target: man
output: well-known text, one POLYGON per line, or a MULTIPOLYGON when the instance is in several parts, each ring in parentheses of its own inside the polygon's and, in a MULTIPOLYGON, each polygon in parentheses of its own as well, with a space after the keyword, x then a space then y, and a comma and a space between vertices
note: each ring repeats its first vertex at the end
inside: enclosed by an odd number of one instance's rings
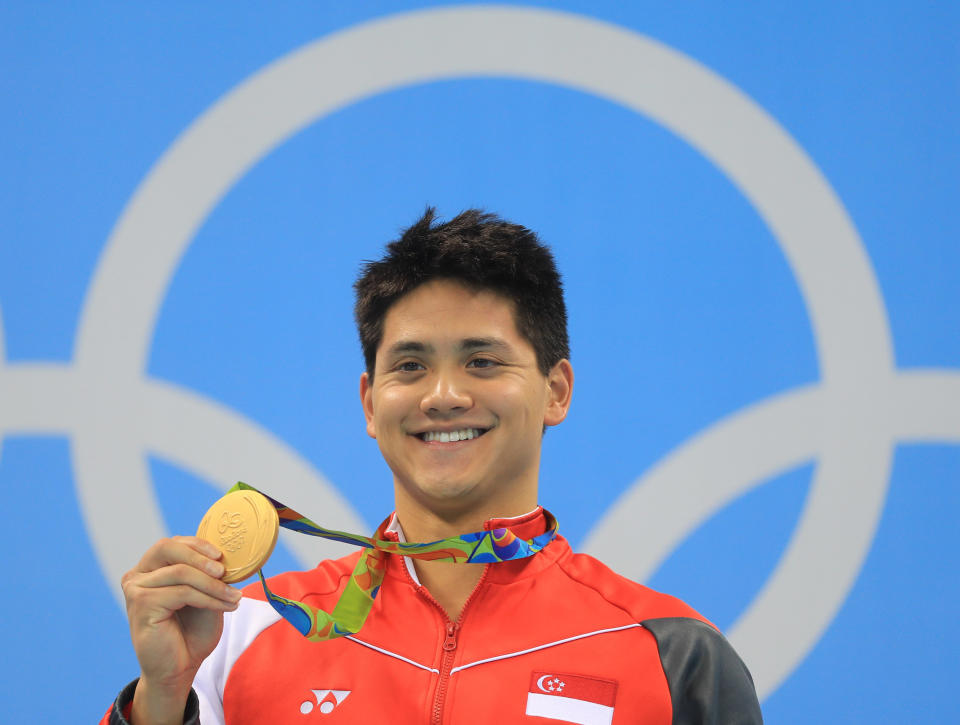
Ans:
MULTIPOLYGON (((150 549, 123 581, 133 642, 141 667, 141 677, 125 689, 102 722, 167 723, 306 723, 323 716, 340 722, 449 723, 526 722, 759 724, 761 715, 749 672, 720 634, 684 603, 617 576, 593 558, 574 554, 559 535, 536 554, 498 563, 469 564, 386 555, 384 577, 364 626, 355 634, 320 643, 308 641, 276 612, 257 583, 240 593, 218 580, 224 571, 216 548, 192 536, 163 540, 150 549)), ((368 264, 356 285, 356 316, 367 369, 359 380, 366 425, 393 473, 396 510, 381 532, 396 541, 429 542, 470 532, 506 532, 521 542, 550 536, 552 519, 538 504, 538 476, 542 434, 566 418, 573 388, 562 286, 551 254, 528 229, 472 209, 441 225, 430 210, 375 262, 368 264)), ((288 573, 270 580, 270 590, 330 613, 348 584, 359 553, 303 573, 288 573)))

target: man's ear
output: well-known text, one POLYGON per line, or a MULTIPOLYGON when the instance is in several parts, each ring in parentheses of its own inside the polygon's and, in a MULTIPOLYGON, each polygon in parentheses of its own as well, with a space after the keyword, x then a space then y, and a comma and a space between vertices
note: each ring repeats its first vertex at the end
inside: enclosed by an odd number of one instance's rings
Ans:
POLYGON ((565 419, 571 403, 574 378, 572 366, 568 359, 562 359, 553 367, 547 376, 548 397, 544 415, 544 425, 549 426, 557 425, 565 419))
POLYGON ((367 372, 364 372, 360 377, 360 385, 359 392, 366 422, 366 429, 369 436, 376 439, 376 432, 373 413, 372 382, 367 372))

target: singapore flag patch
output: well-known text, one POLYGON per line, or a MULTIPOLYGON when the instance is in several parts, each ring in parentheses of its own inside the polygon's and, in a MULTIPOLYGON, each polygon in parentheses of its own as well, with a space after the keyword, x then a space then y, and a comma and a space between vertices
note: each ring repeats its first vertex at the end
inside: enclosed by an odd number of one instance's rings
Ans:
POLYGON ((528 693, 525 715, 546 718, 582 725, 611 725, 613 716, 617 685, 616 681, 598 679, 591 677, 550 672, 532 672, 528 693))

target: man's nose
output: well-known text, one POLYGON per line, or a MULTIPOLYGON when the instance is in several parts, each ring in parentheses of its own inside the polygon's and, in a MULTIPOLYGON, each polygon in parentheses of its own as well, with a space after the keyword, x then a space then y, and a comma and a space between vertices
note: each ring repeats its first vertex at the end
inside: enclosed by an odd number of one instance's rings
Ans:
POLYGON ((421 400, 421 411, 428 414, 446 414, 468 409, 472 406, 472 398, 467 388, 466 381, 454 371, 444 370, 438 370, 433 375, 430 384, 421 400))

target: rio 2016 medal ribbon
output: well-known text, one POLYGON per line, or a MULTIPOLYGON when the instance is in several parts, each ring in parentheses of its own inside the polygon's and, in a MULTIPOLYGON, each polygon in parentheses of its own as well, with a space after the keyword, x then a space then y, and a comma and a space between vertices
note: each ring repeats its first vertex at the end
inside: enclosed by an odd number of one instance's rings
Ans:
POLYGON ((222 580, 228 583, 239 582, 258 571, 273 552, 278 537, 279 520, 276 508, 264 495, 254 490, 233 490, 213 504, 202 519, 196 535, 217 546, 223 553, 222 560, 225 570, 222 580))
MULTIPOLYGON (((465 534, 427 543, 394 542, 382 538, 391 518, 386 519, 377 529, 373 538, 324 528, 243 482, 239 482, 205 515, 204 522, 211 518, 211 513, 217 510, 216 520, 225 522, 220 504, 236 494, 255 494, 270 504, 281 527, 306 534, 359 546, 365 548, 332 612, 327 612, 304 603, 274 594, 268 587, 262 571, 258 572, 267 599, 276 611, 310 641, 325 641, 359 632, 371 610, 384 576, 387 553, 428 560, 440 560, 458 563, 497 563, 530 557, 546 547, 558 534, 558 525, 554 516, 546 511, 547 531, 531 539, 518 538, 509 527, 465 534)), ((272 528, 263 535, 262 540, 276 540, 276 527, 272 528)), ((262 516, 270 529, 269 517, 262 516)), ((250 572, 258 568, 257 564, 251 566, 250 572)), ((220 523, 214 529, 219 534, 220 523)), ((271 542, 267 556, 274 546, 271 542)))

